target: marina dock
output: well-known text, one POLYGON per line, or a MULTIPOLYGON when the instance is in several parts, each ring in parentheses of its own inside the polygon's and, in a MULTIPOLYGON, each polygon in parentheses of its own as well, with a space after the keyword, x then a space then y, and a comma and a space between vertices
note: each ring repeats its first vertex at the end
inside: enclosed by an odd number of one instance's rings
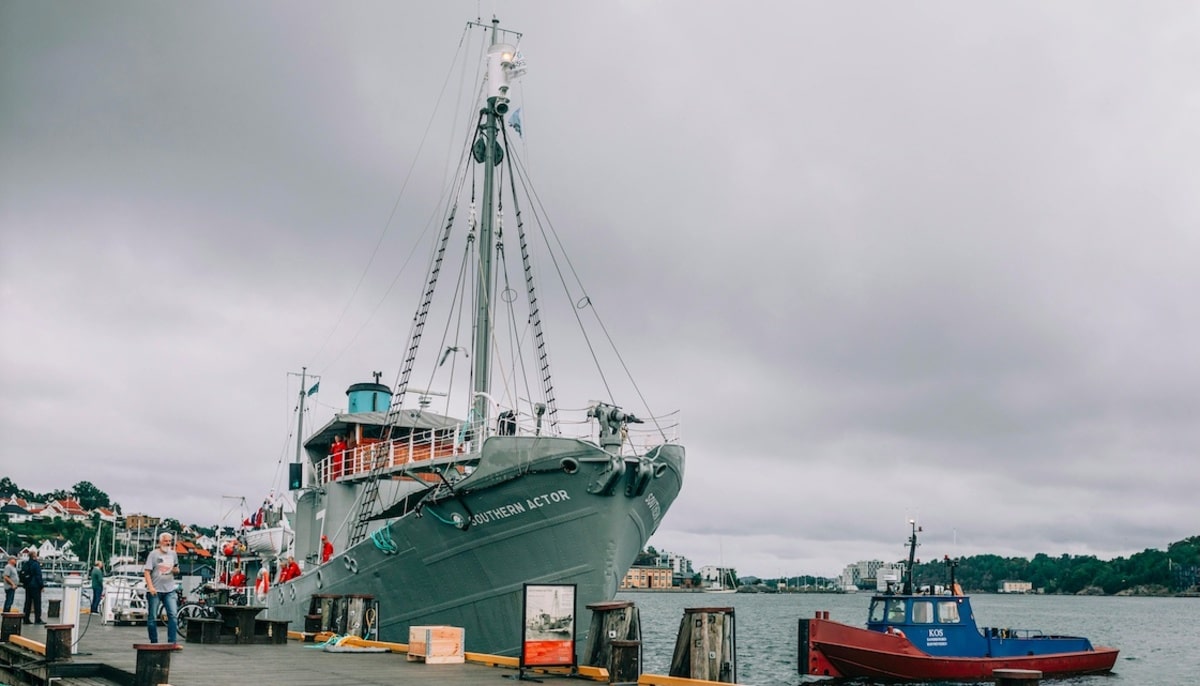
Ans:
MULTIPOLYGON (((293 639, 282 645, 251 645, 182 643, 183 649, 170 654, 168 683, 174 686, 195 686, 226 683, 283 684, 290 686, 325 686, 332 683, 388 686, 400 682, 417 685, 472 686, 497 683, 497 679, 517 679, 517 658, 486 656, 467 652, 464 664, 430 664, 407 660, 406 649, 383 653, 335 653, 323 651, 319 645, 293 639)), ((55 661, 52 669, 43 658, 11 643, 0 645, 0 682, 16 684, 49 684, 51 675, 56 686, 126 686, 132 684, 138 655, 133 645, 147 643, 145 626, 86 625, 86 621, 77 652, 68 660, 55 661)), ((643 674, 637 683, 649 686, 681 686, 709 684, 713 682, 643 674)), ((23 625, 22 637, 45 644, 47 633, 42 625, 23 625)), ((608 683, 607 671, 583 666, 577 676, 598 683, 608 683)), ((527 671, 525 675, 544 680, 560 677, 527 671)))

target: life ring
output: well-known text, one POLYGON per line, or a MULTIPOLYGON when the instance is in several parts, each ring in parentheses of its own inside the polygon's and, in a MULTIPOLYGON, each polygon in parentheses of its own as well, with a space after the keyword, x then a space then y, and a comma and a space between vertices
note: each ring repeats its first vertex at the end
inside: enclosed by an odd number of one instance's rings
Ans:
POLYGON ((889 626, 886 633, 897 636, 901 638, 907 638, 903 631, 893 626, 889 626))

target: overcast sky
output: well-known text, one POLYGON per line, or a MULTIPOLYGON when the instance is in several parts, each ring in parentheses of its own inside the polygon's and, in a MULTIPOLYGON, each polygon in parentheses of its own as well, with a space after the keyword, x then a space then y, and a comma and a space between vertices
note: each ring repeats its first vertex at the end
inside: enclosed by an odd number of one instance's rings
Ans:
POLYGON ((386 293, 416 234, 430 223, 446 170, 449 149, 426 135, 467 20, 493 15, 520 32, 529 70, 514 99, 524 114, 523 156, 546 207, 654 408, 682 410, 688 458, 686 486, 651 543, 709 565, 722 560, 745 574, 835 574, 855 559, 899 559, 911 516, 927 529, 922 554, 1130 554, 1200 533, 1200 9, 1195 3, 467 2, 122 2, 7 2, 0 16, 0 473, 37 492, 90 480, 130 511, 213 524, 243 496, 255 503, 280 478, 302 365, 323 378, 314 422, 345 405, 344 387, 399 368, 416 294, 386 293))

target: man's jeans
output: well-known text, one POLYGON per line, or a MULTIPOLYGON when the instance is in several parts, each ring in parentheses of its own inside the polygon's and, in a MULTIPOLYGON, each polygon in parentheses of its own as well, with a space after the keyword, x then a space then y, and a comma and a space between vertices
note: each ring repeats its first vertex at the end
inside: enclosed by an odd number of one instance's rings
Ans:
POLYGON ((152 594, 147 594, 148 607, 147 624, 149 641, 153 644, 158 642, 158 627, 157 622, 160 603, 164 605, 166 610, 168 635, 168 643, 176 645, 178 636, 177 614, 178 604, 176 593, 173 589, 169 592, 160 592, 152 594))

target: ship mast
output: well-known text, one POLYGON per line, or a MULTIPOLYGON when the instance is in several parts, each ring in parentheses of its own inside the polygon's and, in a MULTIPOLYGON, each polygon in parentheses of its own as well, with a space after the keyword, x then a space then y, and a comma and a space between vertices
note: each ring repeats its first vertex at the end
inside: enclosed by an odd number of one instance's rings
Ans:
POLYGON ((475 145, 475 160, 483 166, 483 193, 478 242, 478 268, 473 347, 473 390, 472 421, 485 428, 489 422, 489 405, 492 331, 491 310, 494 289, 493 278, 493 256, 495 245, 496 194, 495 187, 495 169, 504 157, 499 142, 499 131, 509 107, 509 73, 516 55, 516 47, 500 41, 499 19, 492 18, 491 27, 473 23, 491 30, 491 43, 487 53, 488 93, 485 106, 481 111, 480 135, 475 145))
MULTIPOLYGON (((294 461, 289 467, 288 480, 289 490, 300 490, 303 486, 303 425, 306 397, 317 390, 317 384, 311 389, 306 389, 307 375, 307 367, 302 367, 299 389, 299 400, 297 412, 296 447, 294 461)), ((315 374, 313 378, 318 379, 319 385, 319 378, 315 374)))
POLYGON ((916 523, 915 520, 910 520, 912 531, 909 541, 909 553, 907 567, 904 582, 903 595, 912 595, 914 585, 913 581, 915 558, 915 550, 917 546, 917 533, 922 530, 916 523))

